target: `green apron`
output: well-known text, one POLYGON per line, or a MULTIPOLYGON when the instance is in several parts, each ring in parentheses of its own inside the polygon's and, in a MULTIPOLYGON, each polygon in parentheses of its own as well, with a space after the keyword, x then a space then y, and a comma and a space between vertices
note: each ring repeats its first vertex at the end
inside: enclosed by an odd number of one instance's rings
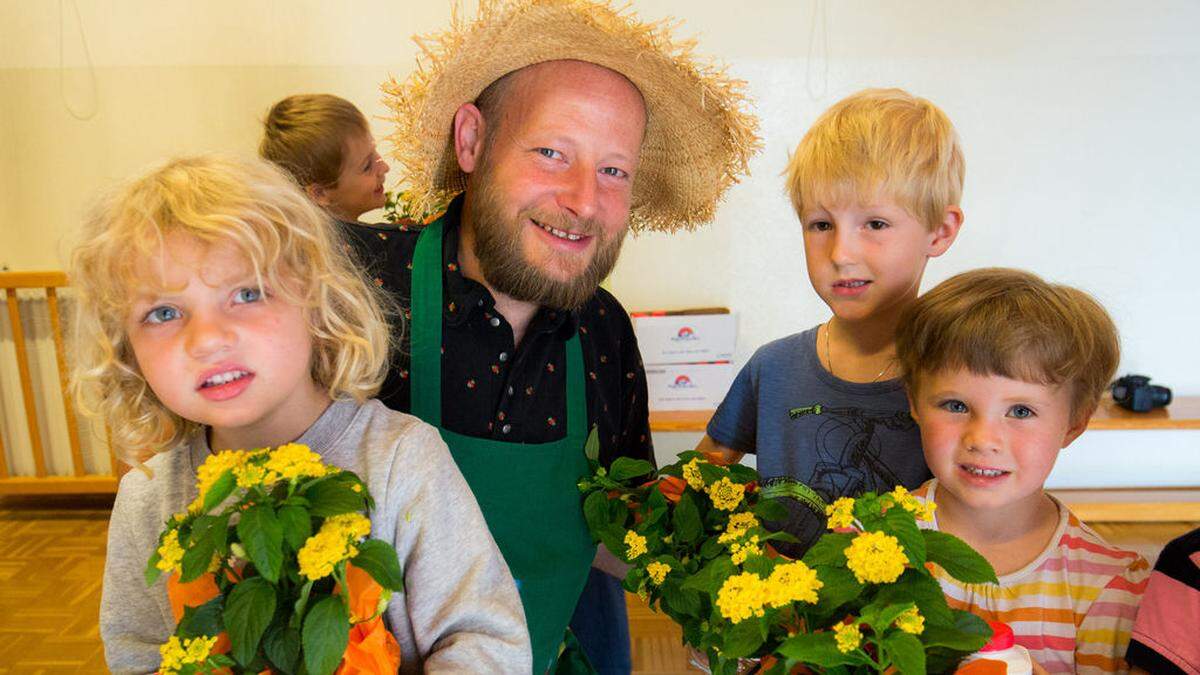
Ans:
POLYGON ((491 532, 516 581, 524 608, 532 642, 534 674, 542 674, 554 665, 568 625, 583 588, 596 549, 584 519, 577 481, 589 471, 583 449, 587 433, 586 395, 582 354, 577 333, 566 344, 567 435, 560 441, 538 444, 512 443, 469 437, 441 427, 441 360, 443 308, 443 222, 441 218, 424 229, 416 245, 412 272, 411 359, 411 413, 439 429, 467 483, 471 486, 491 532))

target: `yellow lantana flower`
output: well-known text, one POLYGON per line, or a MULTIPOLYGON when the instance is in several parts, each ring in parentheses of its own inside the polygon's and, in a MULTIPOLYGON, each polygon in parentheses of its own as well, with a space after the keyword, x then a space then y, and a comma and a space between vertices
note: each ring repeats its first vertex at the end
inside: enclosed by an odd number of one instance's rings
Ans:
POLYGON ((246 462, 247 452, 240 450, 227 450, 209 456, 197 470, 197 479, 198 497, 189 505, 188 510, 194 513, 199 512, 207 494, 211 487, 225 472, 242 466, 246 462))
POLYGON ((671 568, 669 564, 655 561, 646 566, 647 573, 651 581, 656 585, 662 584, 671 568))
POLYGON ((647 552, 647 541, 645 537, 631 530, 625 535, 624 542, 628 546, 626 554, 629 561, 634 560, 647 552))
POLYGON ((890 583, 895 581, 903 572, 908 561, 903 549, 896 537, 879 532, 865 532, 857 535, 849 546, 843 551, 847 558, 847 566, 853 572, 860 583, 890 583))
POLYGON ((699 491, 703 491, 705 487, 705 483, 699 468, 699 458, 694 458, 685 465, 682 470, 683 476, 690 487, 695 490, 699 491))
POLYGON ((852 526, 855 520, 853 510, 855 502, 854 499, 847 497, 840 497, 831 504, 827 506, 825 512, 828 517, 828 527, 831 529, 837 529, 848 528, 852 526))
POLYGON ((912 607, 901 614, 897 617, 894 623, 901 631, 916 635, 922 634, 924 627, 924 617, 919 613, 918 608, 912 607))
POLYGON ((735 542, 730 547, 732 561, 735 565, 739 565, 743 564, 749 555, 754 555, 761 556, 763 552, 758 545, 759 538, 756 534, 747 542, 735 542))
POLYGON ((840 624, 834 628, 836 641, 838 650, 843 653, 849 653, 861 646, 862 634, 857 623, 850 624, 840 624))
POLYGON ((160 675, 175 675, 186 665, 203 663, 209 656, 212 648, 217 641, 217 637, 201 637, 193 638, 182 641, 176 636, 171 636, 166 643, 160 646, 161 663, 159 671, 160 675))
POLYGON ((709 486, 708 493, 715 507, 727 511, 732 511, 740 504, 744 496, 745 486, 731 481, 726 476, 709 486))
POLYGON ((266 465, 267 469, 277 473, 285 480, 289 481, 304 477, 320 477, 337 469, 324 465, 321 456, 305 445, 294 443, 290 443, 282 446, 271 452, 266 465))
POLYGON ((160 560, 155 564, 158 569, 166 572, 175 571, 182 573, 181 564, 185 552, 180 543, 178 530, 172 529, 166 534, 157 550, 160 560))
POLYGON ((907 511, 913 514, 918 520, 927 521, 932 521, 933 517, 933 512, 936 508, 936 504, 926 500, 924 501, 914 496, 903 486, 898 486, 890 493, 895 503, 907 511))
POLYGON ((358 512, 333 516, 325 520, 318 532, 307 539, 304 545, 296 554, 300 573, 311 580, 322 579, 332 574, 336 565, 357 555, 359 551, 354 544, 370 533, 370 520, 358 512))
POLYGON ((246 462, 241 465, 233 469, 238 488, 248 489, 258 486, 269 486, 278 481, 280 477, 277 473, 270 471, 260 464, 252 462, 246 462))
POLYGON ((763 616, 764 611, 763 607, 767 597, 767 588, 765 582, 755 573, 741 573, 727 578, 718 593, 717 606, 722 616, 735 624, 752 616, 763 616))
POLYGON ((812 604, 818 601, 817 590, 823 587, 823 583, 817 577, 816 571, 810 568, 801 560, 777 566, 766 581, 767 589, 767 604, 776 608, 800 601, 812 604))

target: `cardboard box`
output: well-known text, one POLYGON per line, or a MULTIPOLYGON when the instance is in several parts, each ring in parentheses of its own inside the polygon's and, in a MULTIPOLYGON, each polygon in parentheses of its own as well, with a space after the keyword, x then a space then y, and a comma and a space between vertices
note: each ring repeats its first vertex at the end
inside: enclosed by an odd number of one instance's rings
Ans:
POLYGON ((736 373, 732 364, 728 362, 710 363, 655 365, 646 366, 650 410, 713 410, 722 401, 729 388, 736 373))
POLYGON ((731 313, 711 314, 685 314, 633 313, 632 320, 643 362, 648 366, 654 365, 727 361, 731 359, 734 351, 736 338, 736 315, 731 313))

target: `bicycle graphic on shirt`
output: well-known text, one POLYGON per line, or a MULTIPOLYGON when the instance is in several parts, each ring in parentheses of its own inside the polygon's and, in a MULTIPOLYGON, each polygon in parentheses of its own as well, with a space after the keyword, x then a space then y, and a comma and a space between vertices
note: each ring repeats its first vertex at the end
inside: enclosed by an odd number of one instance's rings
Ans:
POLYGON ((852 407, 830 407, 818 404, 789 409, 788 414, 790 419, 819 415, 823 420, 815 431, 814 445, 817 456, 812 475, 806 483, 818 492, 831 497, 860 494, 869 491, 880 493, 891 490, 902 482, 882 460, 882 444, 875 431, 880 428, 901 432, 910 431, 917 425, 907 411, 875 411, 852 407))

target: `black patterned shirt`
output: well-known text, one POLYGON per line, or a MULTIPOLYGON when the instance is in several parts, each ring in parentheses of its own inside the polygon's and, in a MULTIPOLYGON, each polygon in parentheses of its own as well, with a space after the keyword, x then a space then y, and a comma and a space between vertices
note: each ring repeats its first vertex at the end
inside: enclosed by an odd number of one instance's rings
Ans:
MULTIPOLYGON (((654 462, 649 428, 646 377, 631 322, 620 302, 602 288, 578 311, 570 312, 540 308, 531 321, 519 346, 514 346, 512 327, 494 308, 494 298, 483 285, 460 274, 457 258, 462 197, 451 203, 444 218, 443 274, 442 425, 453 432, 477 438, 516 443, 542 443, 560 440, 566 435, 565 342, 578 330, 583 355, 589 429, 596 426, 601 447, 600 460, 606 465, 620 455, 654 462)), ((392 232, 344 224, 342 228, 371 280, 392 294, 404 311, 404 329, 388 377, 377 397, 390 408, 407 412, 411 410, 409 383, 410 353, 408 328, 413 257, 420 225, 402 224, 392 232)))

